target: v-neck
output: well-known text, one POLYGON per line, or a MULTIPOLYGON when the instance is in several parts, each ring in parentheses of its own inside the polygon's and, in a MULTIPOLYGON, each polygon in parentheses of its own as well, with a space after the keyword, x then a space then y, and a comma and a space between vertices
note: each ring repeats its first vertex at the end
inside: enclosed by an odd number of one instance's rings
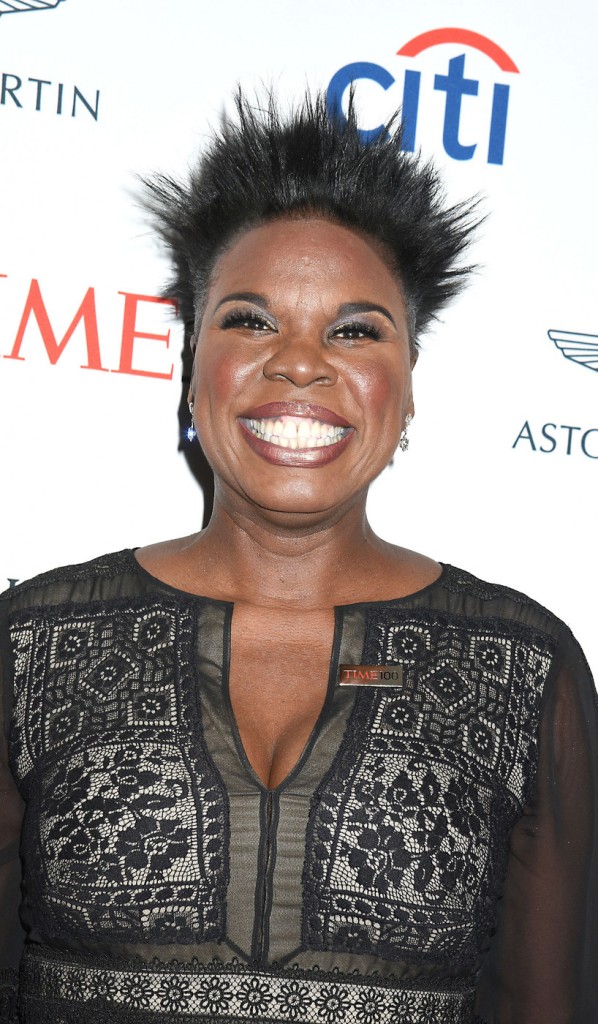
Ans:
MULTIPOLYGON (((441 563, 442 570, 439 577, 414 593, 393 599, 352 602, 333 606, 334 628, 328 667, 328 678, 326 692, 321 709, 295 765, 275 787, 269 787, 255 770, 246 752, 230 696, 231 635, 232 619, 236 602, 197 594, 183 590, 155 576, 137 560, 134 548, 126 551, 136 574, 150 581, 153 585, 197 606, 209 606, 220 609, 223 616, 220 689, 228 718, 231 735, 238 760, 246 777, 263 794, 280 794, 293 782, 305 767, 315 746, 334 699, 339 668, 339 655, 345 618, 350 615, 361 616, 368 608, 406 605, 440 584, 451 567, 441 563)), ((361 653, 356 652, 354 660, 358 660, 361 653)), ((352 701, 353 694, 345 699, 352 701)))
POLYGON ((254 768, 247 754, 242 738, 230 695, 230 671, 232 647, 232 620, 234 609, 234 603, 226 607, 224 626, 222 672, 222 689, 226 706, 230 721, 232 734, 239 759, 246 773, 263 793, 280 793, 295 779, 307 761, 319 735, 334 696, 339 667, 339 651, 342 634, 343 616, 342 606, 334 608, 334 624, 332 641, 328 665, 328 678, 325 696, 319 713, 301 752, 295 764, 279 783, 272 787, 268 786, 254 768))

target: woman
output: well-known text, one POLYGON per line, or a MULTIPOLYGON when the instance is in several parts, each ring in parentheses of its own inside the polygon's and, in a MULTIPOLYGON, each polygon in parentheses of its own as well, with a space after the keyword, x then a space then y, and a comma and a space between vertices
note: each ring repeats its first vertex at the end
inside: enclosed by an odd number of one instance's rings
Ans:
POLYGON ((48 573, 4 596, 2 625, 5 720, 10 723, 2 801, 5 909, 1 921, 7 1020, 34 1022, 274 1022, 584 1024, 596 1019, 596 694, 582 654, 565 626, 529 598, 376 538, 364 517, 367 487, 405 441, 413 407, 411 379, 419 333, 460 285, 466 272, 457 265, 471 232, 471 209, 444 207, 435 172, 402 153, 397 135, 363 146, 351 112, 347 129, 328 121, 320 99, 282 121, 273 108, 257 114, 240 98, 237 122, 227 122, 185 187, 163 179, 151 184, 152 206, 177 268, 172 289, 193 335, 194 367, 189 398, 198 438, 215 474, 214 514, 203 533, 48 573), (18 844, 22 821, 23 892, 19 893, 18 844))

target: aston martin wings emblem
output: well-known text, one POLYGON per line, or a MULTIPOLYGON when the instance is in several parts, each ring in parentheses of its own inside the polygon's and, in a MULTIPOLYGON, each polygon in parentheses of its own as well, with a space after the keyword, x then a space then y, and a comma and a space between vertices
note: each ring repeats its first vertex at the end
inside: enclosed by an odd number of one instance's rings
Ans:
POLYGON ((57 7, 62 0, 0 0, 0 16, 9 13, 16 13, 28 11, 49 9, 57 7))
POLYGON ((591 370, 598 372, 598 335, 554 330, 548 330, 548 335, 562 353, 564 357, 580 364, 591 370))

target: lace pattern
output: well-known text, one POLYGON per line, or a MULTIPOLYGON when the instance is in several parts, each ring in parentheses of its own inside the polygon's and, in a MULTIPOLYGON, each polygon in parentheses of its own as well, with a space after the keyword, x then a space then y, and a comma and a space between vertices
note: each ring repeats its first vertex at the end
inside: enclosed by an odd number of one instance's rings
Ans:
POLYGON ((534 779, 540 697, 553 657, 553 642, 541 633, 486 620, 469 623, 426 612, 390 613, 376 609, 367 626, 364 663, 402 663, 404 688, 359 692, 341 749, 312 803, 304 875, 303 937, 306 948, 378 955, 386 958, 435 961, 446 958, 473 969, 482 936, 491 929, 495 903, 506 868, 508 833, 528 796, 534 779))
POLYGON ((11 630, 16 659, 14 716, 11 745, 16 777, 29 800, 22 844, 32 868, 26 877, 41 934, 127 941, 185 942, 218 940, 224 935, 228 857, 227 793, 204 744, 193 668, 195 614, 174 601, 161 599, 92 604, 79 614, 68 608, 17 618, 11 630))
POLYGON ((501 600, 508 599, 516 604, 532 606, 547 616, 550 621, 556 622, 555 616, 548 610, 523 593, 500 584, 495 584, 481 579, 462 569, 447 565, 441 583, 443 589, 455 594, 462 594, 485 601, 501 600))
MULTIPOLYGON (((474 1015, 472 994, 490 937, 505 870, 508 833, 521 840, 529 818, 520 814, 535 788, 539 708, 549 722, 553 701, 569 688, 568 671, 561 671, 543 703, 546 678, 565 653, 565 627, 526 599, 449 568, 427 597, 350 609, 366 634, 363 661, 403 664, 404 687, 332 694, 321 738, 327 756, 296 779, 300 810, 292 786, 273 818, 271 949, 285 967, 252 965, 247 936, 261 904, 250 899, 262 867, 257 857, 260 821, 244 800, 254 795, 229 745, 220 743, 219 671, 223 644, 222 611, 136 579, 129 554, 71 570, 81 586, 67 586, 70 570, 58 572, 49 593, 37 592, 7 608, 11 642, 6 692, 14 712, 10 743, 12 771, 28 803, 22 846, 25 870, 23 920, 48 947, 30 946, 25 953, 19 993, 20 1024, 216 1024, 340 1021, 350 1024, 485 1024, 474 1015), (188 943, 182 966, 145 960, 163 944, 188 943), (229 809, 223 779, 228 781, 236 829, 229 888, 229 809), (345 973, 361 956, 378 957, 378 974, 345 973), (125 957, 98 959, 71 951, 90 947, 90 940, 125 957), (214 948, 225 958, 229 949, 245 963, 188 963, 213 956, 214 948), (294 857, 290 898, 284 890, 286 851, 294 857), (204 737, 197 679, 203 682, 204 737), (314 969, 320 958, 334 971, 314 969), (226 897, 239 914, 226 913, 226 897)), ((0 1024, 16 1024, 13 976, 1 979, 0 1024)), ((479 986, 476 1004, 489 1021, 499 1014, 479 986)), ((545 743, 541 748, 542 780, 550 779, 545 743)))
POLYGON ((85 1018, 100 1022, 135 1019, 140 1024, 156 1024, 156 1018, 175 1022, 179 1018, 187 1024, 228 1024, 250 1020, 272 1024, 400 1024, 472 1024, 473 992, 406 989, 374 979, 314 971, 276 970, 261 971, 238 964, 140 965, 110 967, 108 962, 87 962, 78 957, 31 951, 26 955, 21 974, 21 986, 24 1021, 67 1021, 84 1019, 67 1015, 69 1003, 85 1008, 85 1018), (48 1017, 33 1016, 38 999, 48 1017))
POLYGON ((17 972, 10 969, 0 970, 0 1024, 17 1024, 16 997, 16 993, 18 978, 17 972))

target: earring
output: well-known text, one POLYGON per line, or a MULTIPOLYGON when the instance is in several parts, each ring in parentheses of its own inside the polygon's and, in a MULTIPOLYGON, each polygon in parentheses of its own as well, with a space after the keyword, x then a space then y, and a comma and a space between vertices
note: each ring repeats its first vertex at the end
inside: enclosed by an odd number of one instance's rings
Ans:
POLYGON ((402 452, 407 452, 409 445, 408 430, 413 418, 412 415, 408 413, 405 419, 405 424, 400 436, 399 447, 402 452))
POLYGON ((194 405, 191 400, 189 403, 189 410, 191 418, 191 422, 186 432, 187 440, 191 443, 197 436, 197 434, 193 420, 193 413, 194 405))

